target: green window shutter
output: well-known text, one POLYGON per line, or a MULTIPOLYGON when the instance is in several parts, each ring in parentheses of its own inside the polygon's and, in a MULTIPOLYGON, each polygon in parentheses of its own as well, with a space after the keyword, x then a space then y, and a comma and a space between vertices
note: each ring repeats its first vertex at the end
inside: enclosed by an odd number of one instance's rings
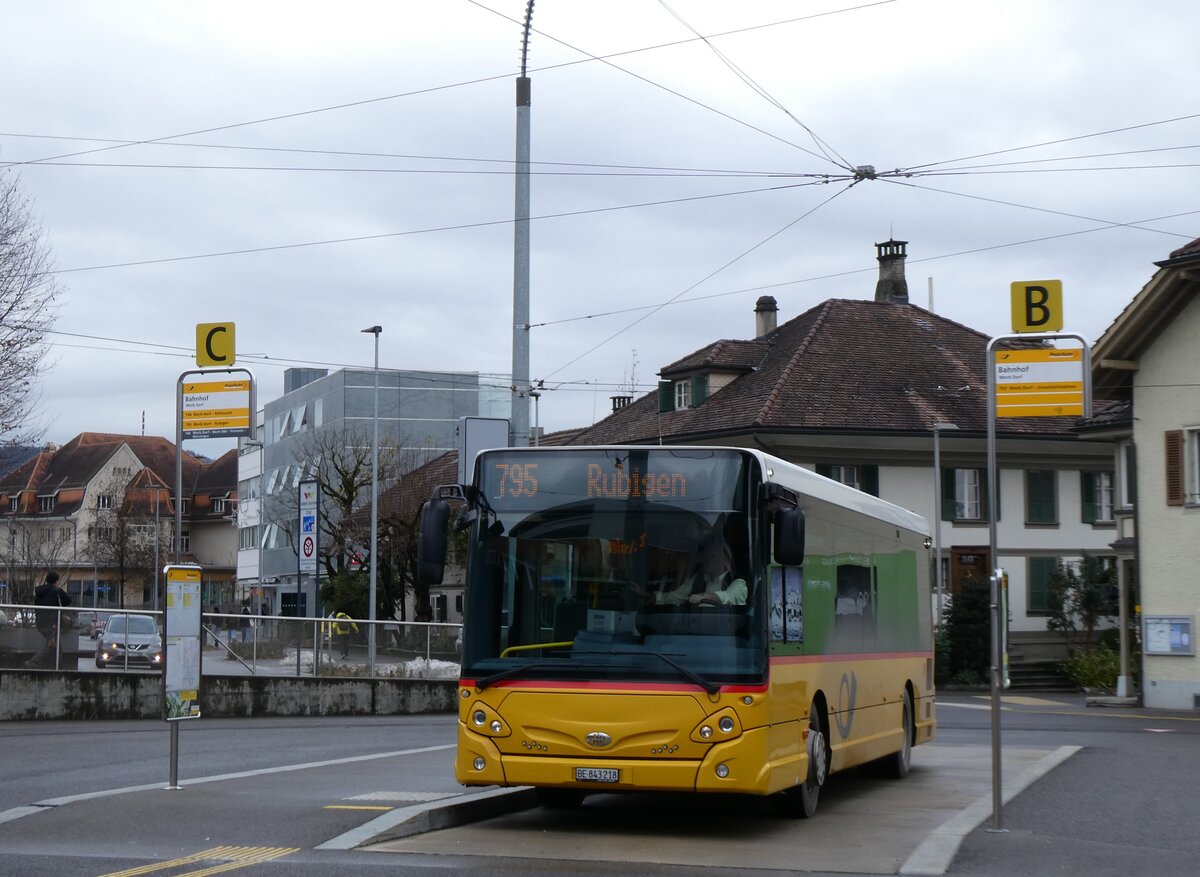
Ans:
POLYGON ((1096 473, 1087 471, 1081 471, 1081 518, 1083 523, 1094 523, 1098 518, 1098 509, 1096 501, 1096 473))
POLYGON ((942 470, 941 475, 942 480, 941 493, 941 520, 946 521, 956 521, 956 470, 947 468, 942 470))
POLYGON ((1058 557, 1029 557, 1029 612, 1049 612, 1050 598, 1050 579, 1058 565, 1058 557))
POLYGON ((674 387, 671 381, 660 380, 658 383, 659 407, 659 412, 669 412, 674 410, 674 387))
POLYGON ((828 464, 817 464, 816 469, 817 474, 827 478, 832 478, 832 466, 828 464))
POLYGON ((879 469, 878 465, 870 464, 861 466, 861 487, 862 491, 876 497, 879 497, 879 469))
POLYGON ((1056 502, 1056 473, 1052 470, 1027 470, 1026 475, 1026 522, 1033 524, 1054 524, 1058 522, 1056 502))
POLYGON ((692 407, 697 407, 705 401, 707 397, 708 384, 707 375, 695 375, 691 377, 691 403, 692 407))

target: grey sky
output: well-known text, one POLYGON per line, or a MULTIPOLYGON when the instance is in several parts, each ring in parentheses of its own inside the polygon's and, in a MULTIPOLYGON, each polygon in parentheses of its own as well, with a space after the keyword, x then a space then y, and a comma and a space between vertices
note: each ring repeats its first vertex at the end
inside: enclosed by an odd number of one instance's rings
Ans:
MULTIPOLYGON (((786 321, 828 297, 870 298, 876 278, 873 244, 892 236, 909 241, 909 295, 925 307, 932 276, 935 311, 990 334, 1008 333, 1010 281, 1062 278, 1068 329, 1096 339, 1171 250, 1200 235, 1200 105, 1195 102, 1194 4, 1183 2, 764 2, 539 0, 531 42, 533 182, 532 227, 531 377, 546 381, 538 416, 547 430, 590 424, 622 383, 649 390, 658 368, 715 338, 752 336, 754 300, 771 293, 786 321), (845 164, 914 174, 848 183, 845 164)), ((43 393, 47 439, 63 442, 83 430, 139 432, 173 435, 175 380, 190 364, 196 322, 236 321, 240 362, 256 373, 261 401, 279 395, 286 365, 370 366, 373 346, 360 329, 380 323, 382 366, 508 373, 511 361, 514 86, 525 3, 512 0, 313 3, 50 2, 6 9, 5 88, 0 96, 0 162, 15 164, 46 229, 66 289, 43 393)))

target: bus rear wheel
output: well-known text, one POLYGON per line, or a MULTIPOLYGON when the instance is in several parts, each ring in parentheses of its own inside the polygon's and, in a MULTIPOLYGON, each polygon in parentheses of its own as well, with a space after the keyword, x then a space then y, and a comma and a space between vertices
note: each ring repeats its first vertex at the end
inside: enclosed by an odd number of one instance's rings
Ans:
POLYGON ((810 818, 815 814, 820 796, 820 792, 827 775, 828 761, 828 749, 820 714, 815 704, 810 712, 808 733, 806 743, 809 765, 808 772, 805 781, 801 784, 777 794, 775 804, 777 813, 788 818, 810 818))
POLYGON ((911 756, 914 737, 914 713, 911 693, 906 689, 903 698, 902 720, 903 742, 902 748, 898 751, 875 761, 871 765, 876 775, 893 779, 901 779, 908 775, 911 764, 911 756))

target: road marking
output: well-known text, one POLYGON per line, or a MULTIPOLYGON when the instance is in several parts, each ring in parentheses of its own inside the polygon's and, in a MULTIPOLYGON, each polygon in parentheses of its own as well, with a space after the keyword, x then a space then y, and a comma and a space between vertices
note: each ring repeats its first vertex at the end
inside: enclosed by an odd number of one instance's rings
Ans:
POLYGON ((184 872, 176 877, 198 877, 227 872, 259 863, 272 860, 298 852, 299 848, 230 846, 220 846, 175 859, 102 875, 99 877, 134 877, 159 871, 173 869, 207 860, 227 860, 222 864, 194 871, 184 872))
POLYGON ((941 702, 940 700, 937 704, 938 709, 949 707, 977 710, 991 710, 990 705, 968 703, 941 702))
POLYGON ((336 810, 382 811, 389 811, 395 808, 385 805, 324 805, 323 809, 336 810))
MULTIPOLYGON (((287 765, 190 779, 181 781, 179 788, 207 783, 340 765, 454 749, 458 745, 453 743, 405 750, 401 750, 291 765, 287 765)), ((0 812, 0 824, 70 803, 142 791, 170 789, 161 782, 99 791, 42 800, 28 806, 13 808, 0 812)))

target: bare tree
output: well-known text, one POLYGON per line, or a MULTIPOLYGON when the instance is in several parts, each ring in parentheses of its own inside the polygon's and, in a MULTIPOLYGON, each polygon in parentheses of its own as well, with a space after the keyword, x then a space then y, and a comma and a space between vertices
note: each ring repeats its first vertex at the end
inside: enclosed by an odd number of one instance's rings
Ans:
POLYGON ((61 519, 50 521, 31 521, 16 519, 8 521, 6 530, 0 532, 0 566, 5 572, 9 587, 5 602, 32 604, 36 587, 50 570, 67 571, 63 566, 63 559, 72 540, 72 529, 61 519))
POLYGON ((13 173, 0 171, 0 446, 34 442, 39 436, 29 421, 38 401, 38 382, 47 352, 46 335, 54 323, 56 302, 62 288, 52 273, 51 252, 45 242, 45 233, 34 217, 30 202, 13 173))

